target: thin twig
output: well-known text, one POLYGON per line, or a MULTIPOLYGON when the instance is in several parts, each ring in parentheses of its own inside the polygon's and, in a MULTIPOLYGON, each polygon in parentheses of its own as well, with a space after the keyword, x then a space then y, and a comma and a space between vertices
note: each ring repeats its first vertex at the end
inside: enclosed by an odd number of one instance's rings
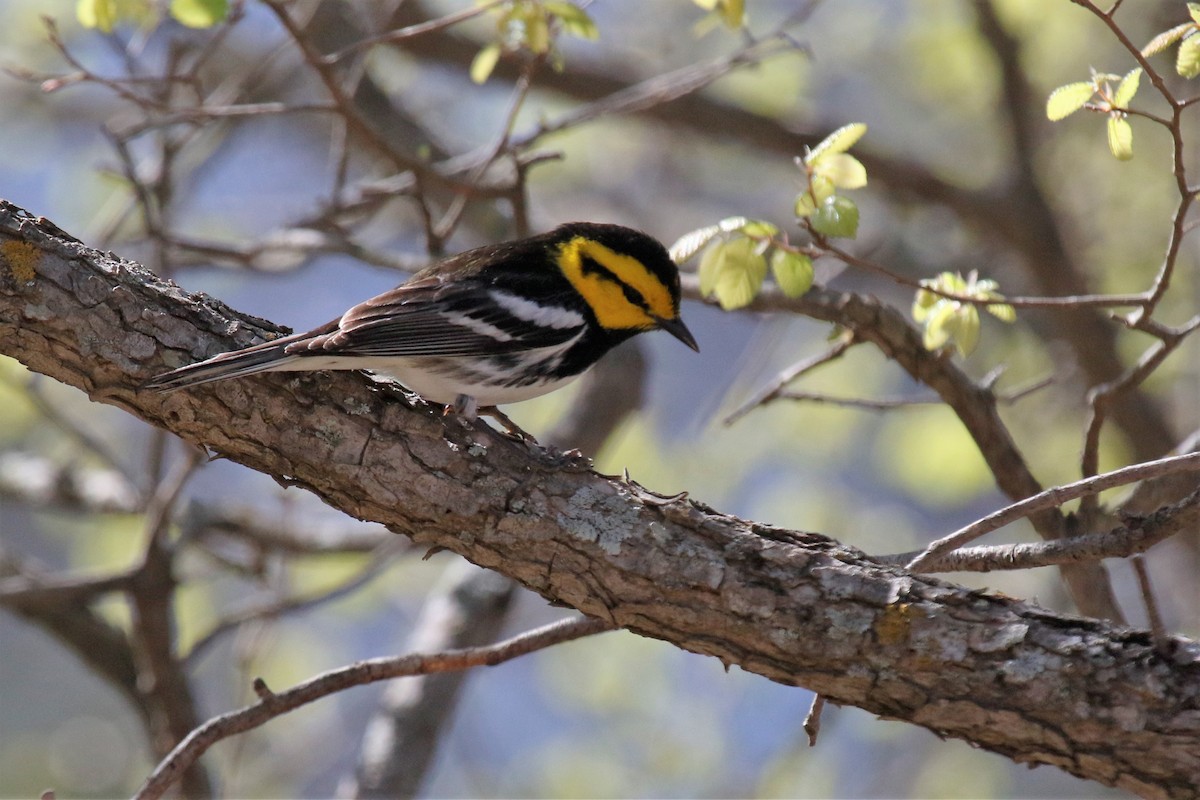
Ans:
POLYGON ((210 647, 223 636, 250 622, 268 617, 276 618, 309 610, 348 595, 364 586, 392 565, 395 556, 410 549, 407 544, 396 537, 385 541, 372 555, 366 567, 329 589, 301 597, 280 598, 270 603, 252 608, 245 609, 221 620, 195 643, 185 657, 186 661, 195 664, 210 647))
POLYGON ((1144 558, 1139 554, 1131 559, 1140 590, 1146 609, 1147 617, 1151 632, 1157 648, 1160 652, 1165 652, 1169 638, 1160 613, 1144 558))
POLYGON ((553 645, 611 630, 609 623, 595 618, 573 617, 528 632, 493 645, 429 654, 417 654, 368 660, 324 673, 283 692, 275 693, 258 681, 260 702, 211 719, 191 732, 155 769, 135 795, 135 800, 154 800, 162 796, 197 759, 215 743, 229 737, 258 727, 270 720, 301 706, 345 689, 399 677, 462 669, 478 666, 493 666, 553 645))
POLYGON ((1013 522, 1043 510, 1056 507, 1073 499, 1152 477, 1183 471, 1200 470, 1200 452, 1160 459, 1130 466, 1107 473, 1049 489, 999 510, 931 544, 906 566, 911 571, 922 571, 927 564, 969 542, 1013 522))
POLYGON ((488 12, 505 0, 488 0, 488 1, 436 19, 365 38, 333 53, 327 55, 322 58, 323 63, 332 65, 352 54, 378 44, 399 42, 407 39, 441 30, 488 12))
MULTIPOLYGON (((1152 514, 1130 518, 1126 525, 1107 531, 1042 542, 960 548, 936 558, 921 568, 923 572, 979 572, 1025 570, 1041 567, 1099 561, 1108 558, 1125 558, 1148 550, 1157 543, 1185 530, 1194 529, 1200 522, 1200 488, 1176 503, 1158 509, 1152 514)), ((881 563, 903 566, 919 556, 920 551, 875 557, 881 563)))
POLYGON ((842 356, 848 350, 860 342, 852 332, 846 332, 826 351, 798 362, 780 372, 769 384, 724 418, 725 426, 731 425, 754 408, 768 404, 780 396, 786 385, 807 373, 842 356))

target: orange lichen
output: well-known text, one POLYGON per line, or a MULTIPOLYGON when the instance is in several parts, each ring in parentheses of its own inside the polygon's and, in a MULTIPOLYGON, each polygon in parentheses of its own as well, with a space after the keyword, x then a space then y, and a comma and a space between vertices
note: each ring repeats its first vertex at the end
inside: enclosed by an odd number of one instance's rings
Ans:
POLYGON ((894 603, 886 607, 883 613, 875 623, 873 629, 879 643, 885 646, 899 645, 908 641, 911 630, 911 603, 894 603))
POLYGON ((36 276, 36 265, 41 255, 41 251, 34 245, 24 241, 10 239, 0 242, 0 263, 6 264, 14 279, 20 283, 26 283, 34 280, 36 276))

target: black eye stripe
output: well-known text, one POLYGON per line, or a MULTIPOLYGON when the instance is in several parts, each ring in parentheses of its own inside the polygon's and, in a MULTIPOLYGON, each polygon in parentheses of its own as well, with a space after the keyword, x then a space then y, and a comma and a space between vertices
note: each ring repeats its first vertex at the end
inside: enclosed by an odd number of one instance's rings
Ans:
POLYGON ((643 309, 648 309, 649 306, 642 293, 620 279, 609 269, 590 256, 581 253, 581 271, 583 275, 594 274, 621 287, 624 296, 630 303, 643 309))

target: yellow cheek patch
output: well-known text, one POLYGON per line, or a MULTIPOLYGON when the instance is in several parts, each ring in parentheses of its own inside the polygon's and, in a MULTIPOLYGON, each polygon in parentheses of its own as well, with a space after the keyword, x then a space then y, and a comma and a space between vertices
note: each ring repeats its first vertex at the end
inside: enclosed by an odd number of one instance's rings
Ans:
POLYGON ((599 243, 584 237, 576 237, 561 247, 558 260, 563 272, 592 309, 599 323, 609 329, 647 329, 656 327, 658 320, 674 320, 677 315, 669 290, 658 277, 637 259, 617 252, 599 243), (584 258, 590 259, 608 270, 620 283, 601 273, 584 271, 584 258), (626 297, 622 284, 636 290, 646 302, 650 313, 626 297))

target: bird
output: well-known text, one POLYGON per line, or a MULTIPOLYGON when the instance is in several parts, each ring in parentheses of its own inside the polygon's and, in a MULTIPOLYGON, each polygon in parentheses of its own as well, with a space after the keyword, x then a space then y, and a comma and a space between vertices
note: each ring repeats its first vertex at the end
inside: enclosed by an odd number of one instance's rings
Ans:
POLYGON ((150 379, 141 387, 160 394, 265 372, 363 369, 394 379, 429 403, 438 404, 472 421, 481 410, 505 421, 496 406, 528 400, 559 389, 585 373, 612 348, 639 333, 662 329, 698 353, 698 343, 680 316, 680 276, 665 246, 644 232, 615 224, 572 222, 539 235, 476 248, 433 263, 397 287, 358 304, 325 325, 190 364, 150 379))

